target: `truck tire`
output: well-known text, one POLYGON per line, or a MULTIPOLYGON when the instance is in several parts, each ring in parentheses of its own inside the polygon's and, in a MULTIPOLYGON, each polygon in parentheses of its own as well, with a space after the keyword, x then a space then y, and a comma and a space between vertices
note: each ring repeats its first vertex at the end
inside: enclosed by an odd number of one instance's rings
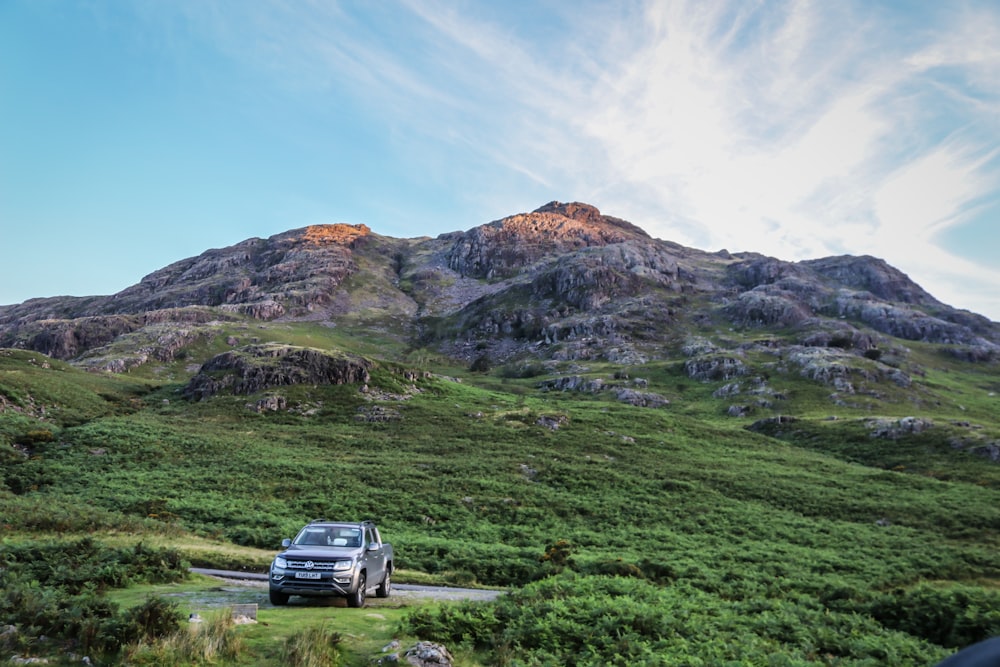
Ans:
POLYGON ((365 605, 366 595, 366 589, 367 583, 365 574, 361 573, 359 576, 358 586, 355 592, 347 597, 348 606, 354 608, 360 608, 365 605))
POLYGON ((269 600, 273 606, 283 606, 287 604, 289 599, 289 595, 278 592, 273 590, 269 590, 269 600))
POLYGON ((389 597, 391 589, 391 570, 387 568, 383 579, 376 590, 376 597, 381 598, 385 598, 389 597))

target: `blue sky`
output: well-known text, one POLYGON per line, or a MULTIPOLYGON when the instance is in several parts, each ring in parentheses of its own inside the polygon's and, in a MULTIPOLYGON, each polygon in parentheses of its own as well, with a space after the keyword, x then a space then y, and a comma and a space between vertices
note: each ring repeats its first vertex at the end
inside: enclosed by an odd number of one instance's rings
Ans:
POLYGON ((641 226, 654 236, 707 250, 755 251, 793 261, 842 253, 883 257, 947 303, 1000 319, 1000 8, 996 0, 787 2, 706 0, 481 2, 284 0, 0 0, 0 305, 41 296, 111 294, 174 261, 245 240, 317 223, 366 223, 377 233, 410 238, 461 230, 554 201, 584 201, 641 226))

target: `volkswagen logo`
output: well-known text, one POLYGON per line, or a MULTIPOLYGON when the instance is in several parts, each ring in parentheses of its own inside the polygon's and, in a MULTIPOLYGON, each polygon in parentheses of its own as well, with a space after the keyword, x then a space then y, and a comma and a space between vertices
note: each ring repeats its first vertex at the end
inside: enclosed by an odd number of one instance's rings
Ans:
POLYGON ((314 569, 314 562, 310 560, 311 561, 306 561, 304 565, 305 569, 310 570, 314 569))

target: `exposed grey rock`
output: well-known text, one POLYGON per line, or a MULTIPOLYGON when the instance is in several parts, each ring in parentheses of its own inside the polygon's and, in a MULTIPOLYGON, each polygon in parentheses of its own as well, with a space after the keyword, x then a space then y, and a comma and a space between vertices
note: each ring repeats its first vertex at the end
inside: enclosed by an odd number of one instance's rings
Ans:
POLYGON ((977 447, 972 450, 975 454, 988 459, 994 463, 1000 463, 1000 443, 989 443, 989 444, 977 447))
POLYGON ((753 407, 748 405, 734 405, 729 406, 727 410, 727 415, 731 417, 745 417, 753 411, 753 407))
POLYGON ((202 400, 223 391, 245 395, 280 386, 300 384, 339 384, 362 383, 369 381, 369 370, 374 365, 369 360, 359 357, 308 348, 274 344, 260 344, 247 346, 217 355, 204 364, 198 374, 188 383, 183 392, 185 397, 197 400, 202 400))
POLYGON ((945 346, 941 349, 946 353, 960 360, 972 363, 986 363, 995 361, 1000 359, 1000 347, 989 344, 974 344, 967 346, 962 345, 956 346, 945 346))
POLYGON ((885 419, 873 419, 866 422, 866 427, 870 429, 870 436, 876 438, 897 439, 903 435, 916 434, 923 432, 933 427, 934 423, 932 419, 909 416, 897 420, 885 419))
POLYGON ((724 398, 734 396, 740 394, 741 390, 741 386, 739 382, 734 382, 732 383, 728 383, 713 392, 712 396, 716 398, 724 398))
POLYGON ((614 390, 617 400, 639 407, 647 407, 656 408, 663 407, 669 404, 669 400, 659 394, 651 392, 642 392, 626 387, 621 387, 614 390))
POLYGON ((682 348, 683 355, 690 357, 704 356, 716 353, 719 351, 717 346, 709 340, 702 338, 691 338, 686 340, 682 348))
POLYGON ((402 656, 407 663, 416 667, 452 667, 454 659, 446 647, 440 644, 426 641, 421 641, 407 649, 402 656))
POLYGON ((834 385, 839 380, 841 384, 847 381, 854 371, 850 364, 853 363, 854 356, 839 349, 819 348, 804 348, 791 351, 788 357, 790 361, 800 367, 802 376, 827 384, 834 385))
MULTIPOLYGON (((834 257, 802 262, 786 262, 754 253, 706 252, 650 237, 638 227, 584 204, 552 202, 536 210, 434 238, 394 239, 377 235, 362 225, 316 225, 208 251, 157 270, 132 287, 110 296, 48 298, 0 307, 0 346, 32 349, 94 369, 125 373, 136 366, 173 360, 219 319, 312 320, 331 325, 367 326, 402 343, 428 348, 468 362, 485 353, 494 364, 523 363, 529 359, 559 361, 592 360, 626 364, 673 358, 679 350, 690 359, 724 355, 723 326, 780 328, 806 346, 839 349, 870 360, 903 349, 893 338, 937 343, 945 353, 976 364, 1000 360, 1000 326, 983 317, 943 305, 885 261, 870 257, 834 257), (159 339, 170 328, 178 329, 177 337, 159 339)), ((852 384, 889 381, 905 387, 909 376, 846 362, 852 384)), ((785 334, 768 339, 769 348, 777 357, 787 348, 785 334)), ((818 381, 834 384, 835 369, 813 369, 818 381)))
POLYGON ((829 347, 847 350, 865 351, 878 347, 881 337, 870 331, 862 331, 845 321, 812 319, 809 323, 808 333, 802 340, 803 345, 813 347, 829 347))
POLYGON ((869 256, 838 256, 800 262, 801 266, 835 282, 838 286, 870 293, 879 299, 928 306, 937 306, 942 305, 902 272, 880 259, 869 256))
POLYGON ((684 365, 685 372, 693 379, 704 381, 727 381, 739 376, 747 374, 748 370, 743 361, 735 357, 720 354, 697 357, 687 360, 684 365))
POLYGON ((796 423, 799 420, 795 417, 784 415, 772 417, 757 420, 745 428, 752 431, 766 433, 777 437, 781 434, 785 426, 796 423))
POLYGON ((669 404, 669 400, 657 393, 639 391, 632 387, 617 383, 606 383, 602 378, 589 379, 578 376, 566 376, 559 378, 542 382, 537 385, 542 391, 571 391, 594 394, 604 391, 614 391, 617 400, 641 407, 661 407, 669 404))
POLYGON ((284 396, 275 395, 263 397, 253 404, 247 404, 250 409, 258 413, 279 411, 287 409, 287 400, 284 396))
POLYGON ((576 375, 572 375, 541 382, 537 386, 544 391, 568 391, 588 393, 597 393, 605 389, 605 381, 599 378, 589 379, 576 375))
POLYGON ((402 414, 396 408, 380 405, 369 405, 358 407, 354 420, 358 421, 372 423, 379 423, 399 421, 402 419, 402 414))
POLYGON ((813 316, 811 308, 800 302, 796 295, 779 289, 773 286, 761 286, 740 294, 736 300, 726 306, 725 311, 727 315, 733 322, 742 326, 759 327, 767 327, 771 326, 788 327, 805 322, 813 316))
POLYGON ((541 415, 536 421, 536 425, 542 426, 551 430, 555 431, 570 420, 564 415, 541 415))
POLYGON ((906 305, 899 305, 876 299, 866 292, 852 292, 842 291, 835 303, 835 311, 838 316, 848 317, 862 321, 879 331, 902 339, 950 344, 980 344, 980 339, 966 327, 948 322, 906 305))
MULTIPOLYGON (((286 314, 286 307, 273 299, 264 299, 264 300, 248 303, 222 304, 218 307, 224 311, 248 316, 254 319, 267 320, 275 319, 286 314)), ((309 309, 308 303, 305 309, 309 309)))

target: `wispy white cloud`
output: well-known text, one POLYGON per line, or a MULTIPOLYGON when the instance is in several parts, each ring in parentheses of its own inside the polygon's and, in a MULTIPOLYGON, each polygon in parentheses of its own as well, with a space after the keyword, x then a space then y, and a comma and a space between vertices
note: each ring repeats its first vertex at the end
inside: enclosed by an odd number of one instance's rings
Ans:
POLYGON ((524 30, 532 16, 434 0, 406 0, 366 11, 324 3, 257 4, 232 14, 186 5, 194 20, 236 55, 307 87, 336 89, 365 100, 381 121, 412 143, 411 150, 454 151, 520 175, 556 196, 589 199, 608 212, 641 224, 654 235, 709 249, 756 250, 791 260, 843 253, 879 255, 901 268, 943 300, 1000 318, 999 271, 946 251, 941 237, 976 214, 976 203, 1000 191, 1000 11, 988 4, 922 6, 926 16, 888 3, 822 3, 806 1, 679 0, 544 7, 560 23, 557 31, 524 30))

